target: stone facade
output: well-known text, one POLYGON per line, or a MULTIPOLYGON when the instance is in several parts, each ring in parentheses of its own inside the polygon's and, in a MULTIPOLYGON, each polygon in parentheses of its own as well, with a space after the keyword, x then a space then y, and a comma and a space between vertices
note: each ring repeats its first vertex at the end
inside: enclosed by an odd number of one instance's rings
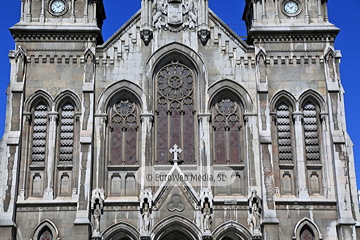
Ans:
POLYGON ((10 51, 11 78, 8 94, 6 127, 0 150, 0 240, 41 239, 215 239, 255 239, 278 240, 293 239, 356 240, 360 234, 359 211, 352 144, 346 130, 343 92, 339 72, 341 53, 333 48, 339 29, 328 21, 326 0, 302 0, 246 1, 243 18, 248 28, 248 38, 245 42, 208 8, 208 0, 142 0, 141 9, 107 41, 103 42, 100 29, 106 13, 102 0, 21 0, 21 21, 11 28, 17 49, 10 51))

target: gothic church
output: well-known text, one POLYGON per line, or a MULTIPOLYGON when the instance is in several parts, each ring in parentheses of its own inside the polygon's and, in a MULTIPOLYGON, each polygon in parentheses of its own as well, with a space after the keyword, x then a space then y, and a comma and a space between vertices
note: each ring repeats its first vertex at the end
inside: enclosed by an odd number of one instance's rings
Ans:
POLYGON ((346 129, 343 90, 339 76, 340 51, 334 49, 334 41, 340 30, 328 21, 327 0, 247 0, 243 15, 248 31, 246 42, 238 36, 208 8, 208 0, 141 0, 141 9, 109 39, 103 40, 101 31, 106 9, 102 0, 21 0, 21 20, 10 29, 17 47, 10 51, 11 75, 8 91, 6 126, 0 149, 0 240, 101 240, 198 240, 202 239, 225 240, 355 240, 360 238, 360 221, 352 144, 346 129))

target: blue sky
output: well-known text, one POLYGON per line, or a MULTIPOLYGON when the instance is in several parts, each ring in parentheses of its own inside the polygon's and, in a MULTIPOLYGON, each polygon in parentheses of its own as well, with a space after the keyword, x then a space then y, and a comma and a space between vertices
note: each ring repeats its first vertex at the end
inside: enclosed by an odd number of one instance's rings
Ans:
MULTIPOLYGON (((354 0, 340 1, 338 0, 329 0, 329 20, 342 30, 337 38, 335 48, 342 51, 343 57, 341 61, 341 80, 346 93, 345 100, 347 123, 348 131, 354 143, 355 159, 358 174, 357 181, 360 189, 360 134, 358 121, 360 121, 360 81, 358 71, 360 66, 357 60, 360 55, 359 41, 360 37, 360 20, 358 10, 360 7, 360 0, 354 0)), ((14 49, 15 44, 8 29, 20 20, 20 0, 2 1, 2 13, 0 16, 0 32, 1 36, 0 55, 0 76, 2 76, 0 83, 0 136, 3 135, 5 119, 6 95, 6 91, 9 81, 10 68, 8 56, 8 51, 14 49)), ((121 0, 104 0, 107 15, 107 19, 104 23, 103 35, 105 40, 107 39, 131 17, 140 7, 141 0, 133 0, 129 1, 121 0)), ((245 0, 209 0, 210 8, 240 36, 246 36, 245 26, 241 19, 245 0)))

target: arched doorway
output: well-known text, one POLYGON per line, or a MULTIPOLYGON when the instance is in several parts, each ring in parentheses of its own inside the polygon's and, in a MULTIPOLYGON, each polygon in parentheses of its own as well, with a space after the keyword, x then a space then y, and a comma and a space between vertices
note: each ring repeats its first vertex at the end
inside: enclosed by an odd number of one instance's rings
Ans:
POLYGON ((172 216, 167 218, 155 225, 152 231, 152 239, 157 240, 198 240, 202 239, 202 234, 200 230, 193 222, 186 218, 182 216, 172 216))
POLYGON ((194 239, 186 235, 182 232, 178 230, 174 230, 176 231, 171 232, 168 234, 160 238, 162 239, 159 240, 192 240, 194 239))

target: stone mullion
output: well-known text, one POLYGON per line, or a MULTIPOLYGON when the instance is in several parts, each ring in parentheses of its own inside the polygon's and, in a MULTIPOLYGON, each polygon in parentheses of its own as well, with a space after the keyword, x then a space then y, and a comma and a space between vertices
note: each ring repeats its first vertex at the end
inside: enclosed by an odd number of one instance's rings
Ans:
MULTIPOLYGON (((171 137, 172 139, 171 132, 171 119, 172 111, 170 109, 170 102, 168 105, 168 109, 166 113, 167 115, 167 124, 168 122, 167 129, 168 136, 166 137, 168 138, 167 141, 167 150, 168 150, 172 148, 171 143, 171 137)), ((171 159, 167 159, 167 161, 169 160, 171 159)))
POLYGON ((126 136, 127 128, 125 127, 125 123, 121 130, 122 132, 122 146, 121 153, 122 161, 122 165, 125 165, 126 163, 125 159, 126 155, 125 153, 126 145, 125 146, 126 142, 126 136))
POLYGON ((44 195, 44 199, 51 200, 53 199, 54 195, 53 191, 54 187, 54 177, 55 157, 56 135, 57 124, 58 114, 57 112, 49 112, 48 117, 49 115, 49 126, 48 130, 47 147, 47 158, 46 163, 47 163, 45 167, 46 169, 45 179, 43 179, 47 182, 46 186, 46 189, 44 195))
MULTIPOLYGON (((185 149, 184 140, 184 117, 186 113, 183 111, 185 110, 181 110, 180 113, 181 122, 180 125, 181 123, 180 129, 181 127, 180 138, 181 144, 180 148, 185 149)), ((188 159, 185 159, 185 152, 187 151, 182 151, 181 155, 180 153, 181 158, 178 160, 182 160, 185 161, 188 159)), ((185 165, 187 163, 186 161, 185 165)))
POLYGON ((296 157, 297 161, 296 164, 297 172, 296 176, 297 176, 298 193, 298 197, 301 198, 309 198, 309 193, 308 195, 306 176, 307 178, 307 173, 305 159, 304 148, 305 150, 304 138, 304 134, 303 127, 302 123, 303 113, 299 112, 294 112, 293 115, 295 119, 295 128, 296 150, 296 157))
POLYGON ((230 128, 227 124, 225 127, 225 140, 226 156, 226 163, 229 163, 230 161, 230 128))

